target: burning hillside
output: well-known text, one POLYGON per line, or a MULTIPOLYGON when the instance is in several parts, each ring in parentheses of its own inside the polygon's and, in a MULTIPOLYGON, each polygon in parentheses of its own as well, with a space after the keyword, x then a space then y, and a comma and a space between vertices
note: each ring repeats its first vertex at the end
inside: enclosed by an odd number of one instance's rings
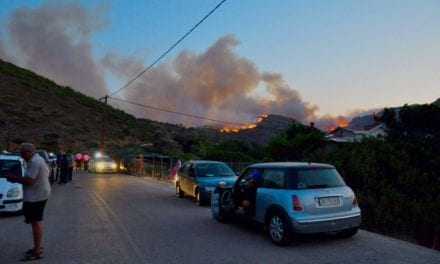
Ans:
POLYGON ((338 128, 345 128, 349 126, 350 122, 347 118, 340 116, 341 117, 337 117, 334 121, 334 124, 328 126, 324 129, 328 132, 331 132, 338 128))
POLYGON ((241 127, 237 127, 233 128, 227 127, 220 130, 221 134, 227 139, 232 140, 238 140, 250 142, 263 145, 268 143, 273 137, 282 133, 286 130, 289 126, 297 121, 291 118, 279 115, 269 115, 262 115, 258 117, 255 123, 247 125, 251 128, 241 127))
POLYGON ((261 115, 256 119, 255 123, 248 124, 241 126, 231 126, 227 126, 220 129, 220 132, 225 133, 239 133, 246 130, 249 130, 257 128, 258 124, 262 122, 269 117, 267 114, 263 114, 265 115, 261 115))

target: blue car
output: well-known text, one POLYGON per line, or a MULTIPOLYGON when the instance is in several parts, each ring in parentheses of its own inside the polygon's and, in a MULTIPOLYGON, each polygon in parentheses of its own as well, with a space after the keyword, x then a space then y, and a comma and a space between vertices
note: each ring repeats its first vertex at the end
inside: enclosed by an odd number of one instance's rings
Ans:
POLYGON ((213 217, 222 222, 235 217, 244 217, 264 225, 272 242, 278 245, 287 245, 292 241, 297 233, 307 234, 316 233, 333 233, 343 237, 350 237, 356 234, 361 223, 361 212, 354 193, 346 184, 334 166, 326 164, 285 162, 281 163, 264 163, 252 165, 245 170, 232 188, 218 187, 213 194, 211 206, 213 217))
POLYGON ((197 204, 201 206, 210 203, 211 194, 219 184, 228 187, 232 187, 236 181, 237 177, 231 168, 226 164, 222 162, 197 160, 195 161, 191 161, 184 163, 178 173, 176 183, 176 194, 182 198, 186 195, 194 197, 197 204))

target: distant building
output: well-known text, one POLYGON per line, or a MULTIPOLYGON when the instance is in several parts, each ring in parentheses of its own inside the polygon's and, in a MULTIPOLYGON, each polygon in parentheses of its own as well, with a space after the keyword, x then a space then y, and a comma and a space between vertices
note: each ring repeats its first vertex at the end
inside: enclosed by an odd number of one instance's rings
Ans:
POLYGON ((375 138, 379 138, 387 136, 386 130, 386 126, 381 123, 367 130, 357 130, 346 128, 339 127, 329 132, 326 138, 331 141, 345 143, 358 142, 365 138, 371 137, 375 138))

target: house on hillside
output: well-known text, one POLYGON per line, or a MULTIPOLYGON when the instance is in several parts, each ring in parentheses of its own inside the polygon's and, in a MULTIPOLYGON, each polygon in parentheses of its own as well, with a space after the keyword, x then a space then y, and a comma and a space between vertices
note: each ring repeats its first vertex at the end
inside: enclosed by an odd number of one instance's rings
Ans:
POLYGON ((371 137, 376 138, 386 137, 386 128, 385 124, 381 124, 377 125, 367 130, 354 130, 354 129, 338 127, 327 134, 326 138, 331 141, 339 143, 347 143, 358 142, 365 138, 371 137))

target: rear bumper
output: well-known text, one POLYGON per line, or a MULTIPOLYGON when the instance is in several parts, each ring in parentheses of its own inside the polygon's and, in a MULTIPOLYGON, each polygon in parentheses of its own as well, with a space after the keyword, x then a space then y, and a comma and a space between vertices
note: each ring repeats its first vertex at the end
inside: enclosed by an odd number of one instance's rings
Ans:
POLYGON ((294 232, 307 234, 310 233, 320 233, 340 231, 353 228, 358 228, 361 224, 361 217, 360 213, 355 215, 351 215, 343 217, 325 219, 296 221, 295 219, 292 219, 292 223, 294 232))

